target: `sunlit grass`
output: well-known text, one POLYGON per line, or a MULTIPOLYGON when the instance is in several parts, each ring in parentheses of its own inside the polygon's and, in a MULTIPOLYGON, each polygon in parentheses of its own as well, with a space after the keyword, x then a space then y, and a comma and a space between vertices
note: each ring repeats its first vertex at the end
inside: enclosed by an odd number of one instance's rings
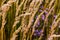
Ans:
POLYGON ((0 0, 0 40, 60 40, 60 31, 59 33, 60 29, 60 0, 0 0))

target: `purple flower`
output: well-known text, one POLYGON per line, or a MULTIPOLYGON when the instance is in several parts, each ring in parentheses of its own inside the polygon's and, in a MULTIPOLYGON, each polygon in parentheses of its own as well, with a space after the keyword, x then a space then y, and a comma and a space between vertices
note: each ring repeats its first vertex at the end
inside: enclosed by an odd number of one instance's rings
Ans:
POLYGON ((46 10, 49 10, 47 7, 46 10))
POLYGON ((35 31, 34 36, 40 36, 40 34, 44 31, 40 30, 41 31, 35 30, 35 31))
POLYGON ((54 20, 56 17, 56 15, 54 15, 54 20))
POLYGON ((44 8, 43 4, 41 7, 40 5, 40 8, 44 8))
POLYGON ((40 32, 37 30, 35 30, 34 36, 40 36, 40 32))
POLYGON ((35 30, 34 35, 35 36, 37 36, 38 30, 35 30))
POLYGON ((43 16, 42 14, 42 20, 46 19, 45 18, 44 14, 43 16))
POLYGON ((38 20, 38 25, 39 27, 40 23, 38 20))
POLYGON ((35 33, 38 33, 38 30, 35 30, 35 33))
POLYGON ((44 10, 39 10, 39 12, 42 12, 44 10))
POLYGON ((42 30, 38 31, 41 33, 44 31, 42 30))
POLYGON ((37 36, 40 36, 40 32, 39 33, 38 31, 37 36))
POLYGON ((36 27, 39 27, 40 23, 40 21, 38 21, 36 25, 36 27))
POLYGON ((47 11, 44 12, 46 16, 48 13, 47 11))

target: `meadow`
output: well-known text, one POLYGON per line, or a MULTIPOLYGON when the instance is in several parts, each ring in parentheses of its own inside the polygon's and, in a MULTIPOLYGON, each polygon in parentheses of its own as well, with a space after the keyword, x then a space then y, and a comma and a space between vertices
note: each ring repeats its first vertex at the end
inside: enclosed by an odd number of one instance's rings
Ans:
POLYGON ((60 40, 60 0, 0 0, 0 40, 60 40))

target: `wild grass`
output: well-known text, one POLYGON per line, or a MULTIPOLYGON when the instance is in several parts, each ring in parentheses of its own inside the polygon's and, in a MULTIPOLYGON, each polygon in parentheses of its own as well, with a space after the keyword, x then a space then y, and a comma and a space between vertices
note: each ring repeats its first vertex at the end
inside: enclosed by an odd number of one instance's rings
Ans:
POLYGON ((60 40, 60 0, 0 0, 0 40, 60 40))

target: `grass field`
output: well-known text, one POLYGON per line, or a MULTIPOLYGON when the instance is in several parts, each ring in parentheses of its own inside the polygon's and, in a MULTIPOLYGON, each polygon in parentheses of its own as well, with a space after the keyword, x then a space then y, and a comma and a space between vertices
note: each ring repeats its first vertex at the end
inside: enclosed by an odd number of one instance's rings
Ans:
POLYGON ((60 40, 60 0, 0 0, 0 40, 60 40))

